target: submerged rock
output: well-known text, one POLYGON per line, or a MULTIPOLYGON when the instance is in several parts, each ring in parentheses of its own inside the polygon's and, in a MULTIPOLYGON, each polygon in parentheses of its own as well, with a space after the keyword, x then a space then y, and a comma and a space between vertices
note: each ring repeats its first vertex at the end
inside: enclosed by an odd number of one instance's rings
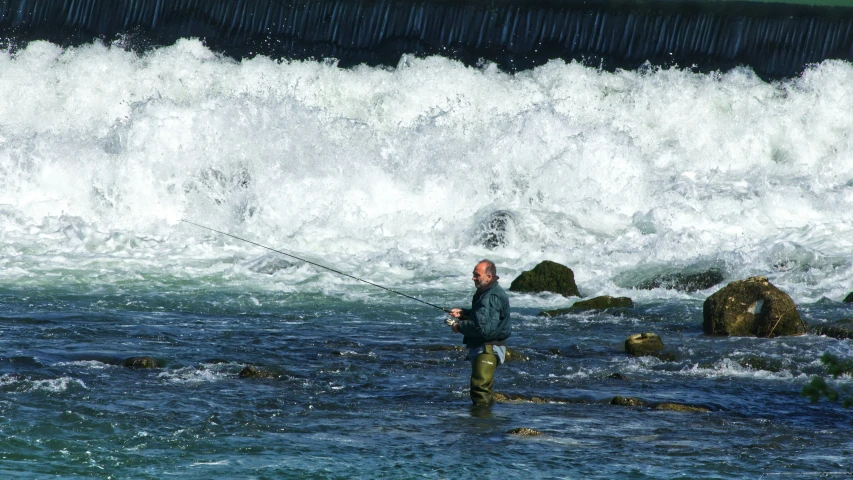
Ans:
POLYGON ((662 402, 658 403, 648 402, 639 398, 633 397, 615 396, 609 404, 613 405, 633 407, 648 407, 657 410, 665 410, 696 413, 704 413, 712 411, 705 407, 693 405, 671 402, 662 402))
POLYGON ((542 432, 533 429, 527 428, 521 427, 523 428, 516 428, 509 431, 507 433, 512 435, 529 436, 537 436, 542 435, 542 432))
POLYGON ((611 405, 626 406, 644 406, 648 403, 638 398, 633 397, 615 396, 610 403, 611 405))
POLYGON ((808 328, 808 333, 815 335, 820 335, 838 339, 849 339, 853 338, 853 319, 843 319, 833 323, 813 325, 808 328))
POLYGON ((495 402, 504 403, 532 403, 536 404, 557 403, 562 403, 566 402, 565 400, 545 398, 534 396, 529 396, 514 394, 506 394, 496 392, 493 397, 495 402))
POLYGON ((844 303, 853 303, 853 292, 852 292, 846 296, 842 301, 844 303))
POLYGON ((606 378, 610 379, 619 380, 628 380, 628 377, 620 373, 616 372, 617 373, 612 373, 607 376, 606 378))
POLYGON ((757 356, 751 356, 743 359, 738 363, 745 368, 749 368, 755 370, 761 370, 776 373, 782 370, 782 364, 778 360, 768 359, 770 360, 757 356))
POLYGON ((500 247, 506 246, 508 230, 514 220, 512 213, 505 210, 498 210, 489 215, 480 226, 479 243, 489 249, 494 249, 500 247))
POLYGON ((238 376, 241 378, 268 378, 277 379, 281 377, 281 375, 277 373, 261 368, 251 365, 247 365, 239 372, 238 376))
POLYGON ((625 348, 626 352, 632 355, 637 356, 652 355, 664 349, 664 345, 660 337, 656 334, 648 332, 642 333, 629 336, 625 341, 625 348))
POLYGON ((675 403, 666 402, 653 405, 653 408, 657 410, 666 410, 683 412, 698 413, 706 413, 711 411, 710 409, 703 407, 691 405, 675 403))
POLYGON ((565 296, 580 296, 579 292, 575 283, 573 271, 569 268, 558 263, 546 260, 535 266, 532 270, 524 272, 512 282, 509 288, 510 291, 528 293, 550 292, 564 295, 565 296))
POLYGON ((600 296, 587 300, 579 301, 572 305, 572 309, 591 309, 600 310, 614 308, 633 308, 633 302, 631 298, 624 297, 600 296))
POLYGON ((799 335, 806 333, 806 324, 801 318, 792 299, 786 294, 770 283, 766 277, 752 277, 747 279, 733 282, 709 297, 705 302, 703 308, 703 329, 705 333, 717 335, 769 337, 799 335))
POLYGON ((148 369, 155 368, 159 368, 160 364, 157 359, 149 356, 142 356, 140 357, 131 357, 124 359, 121 363, 122 366, 130 368, 144 368, 148 369))
POLYGON ((669 273, 656 275, 650 279, 640 282, 635 288, 645 290, 651 290, 656 288, 660 288, 685 292, 693 292, 707 289, 719 284, 725 279, 722 270, 716 268, 712 268, 706 271, 695 273, 669 273))
POLYGON ((625 297, 599 296, 588 300, 584 300, 574 303, 571 307, 544 311, 539 312, 538 316, 552 317, 585 310, 603 310, 621 308, 633 308, 633 302, 631 298, 625 297))

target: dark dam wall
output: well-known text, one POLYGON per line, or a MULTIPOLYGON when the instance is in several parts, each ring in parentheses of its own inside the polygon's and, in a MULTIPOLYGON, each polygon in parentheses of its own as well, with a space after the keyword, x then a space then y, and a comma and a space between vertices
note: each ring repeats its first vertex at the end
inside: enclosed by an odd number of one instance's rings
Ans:
POLYGON ((0 5, 0 36, 7 48, 17 49, 38 38, 65 46, 122 38, 122 45, 138 51, 170 44, 183 37, 201 37, 210 48, 237 59, 260 54, 282 59, 336 58, 343 67, 361 63, 395 66, 403 54, 442 55, 472 64, 484 60, 494 62, 507 71, 527 69, 554 59, 577 60, 607 69, 623 68, 634 69, 648 61, 656 65, 689 67, 699 71, 724 70, 740 65, 750 66, 763 78, 782 78, 798 75, 809 64, 832 58, 853 61, 853 8, 732 1, 649 1, 599 0, 579 1, 309 0, 1 0, 0 5))

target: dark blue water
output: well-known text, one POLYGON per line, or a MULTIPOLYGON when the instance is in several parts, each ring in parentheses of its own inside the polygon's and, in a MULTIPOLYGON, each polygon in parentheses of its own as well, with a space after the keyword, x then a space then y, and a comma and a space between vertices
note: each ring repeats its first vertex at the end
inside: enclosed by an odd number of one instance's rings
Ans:
MULTIPOLYGON (((93 295, 62 288, 30 292, 6 285, 0 298, 3 355, 0 359, 3 473, 14 478, 72 477, 103 478, 293 478, 301 476, 336 478, 400 478, 478 476, 484 471, 506 477, 567 478, 750 478, 784 476, 849 476, 853 412, 825 402, 814 405, 801 398, 800 389, 808 375, 822 372, 815 356, 840 342, 813 336, 777 339, 713 338, 702 335, 700 302, 652 302, 618 314, 586 313, 553 318, 537 317, 530 307, 514 310, 512 346, 528 359, 509 362, 498 370, 496 390, 507 394, 546 398, 546 403, 519 401, 497 404, 489 411, 472 410, 467 399, 468 366, 453 337, 434 310, 380 298, 367 302, 342 302, 326 296, 187 288, 167 291, 132 288, 119 294, 93 295), (625 336, 643 331, 659 332, 675 361, 629 357, 621 349, 625 336), (691 413, 609 405, 615 395, 638 397, 650 402, 677 402, 706 407, 710 412, 691 413), (146 354, 159 360, 160 368, 136 369, 119 366, 121 359, 146 354), (743 360, 760 356, 774 365, 773 372, 742 366, 743 360), (240 378, 239 371, 252 364, 272 378, 240 378), (536 428, 542 436, 521 437, 507 433, 518 427, 536 428), (261 306, 246 305, 250 294, 261 306), (609 378, 619 372, 627 379, 609 378)), ((807 306, 805 318, 853 314, 853 308, 840 304, 807 306)), ((468 292, 458 291, 452 295, 461 302, 468 292)))

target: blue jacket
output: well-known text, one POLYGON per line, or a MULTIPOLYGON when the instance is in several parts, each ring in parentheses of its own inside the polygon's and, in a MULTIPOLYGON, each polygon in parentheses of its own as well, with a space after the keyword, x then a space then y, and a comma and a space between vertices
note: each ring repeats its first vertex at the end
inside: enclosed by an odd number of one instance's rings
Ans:
POLYGON ((463 342, 468 348, 474 348, 486 344, 501 344, 511 335, 509 298, 504 290, 495 281, 483 291, 478 291, 473 297, 471 309, 462 309, 461 319, 458 323, 458 330, 464 335, 463 342))

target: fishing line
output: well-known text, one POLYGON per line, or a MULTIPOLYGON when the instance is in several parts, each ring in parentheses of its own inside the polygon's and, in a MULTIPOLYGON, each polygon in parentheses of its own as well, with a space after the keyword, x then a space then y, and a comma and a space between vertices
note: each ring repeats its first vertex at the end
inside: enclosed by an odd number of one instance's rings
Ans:
POLYGON ((181 222, 187 223, 195 226, 227 236, 286 256, 287 256, 341 275, 367 284, 424 304, 443 311, 450 314, 450 311, 444 308, 414 297, 383 286, 325 266, 273 248, 237 236, 226 232, 221 231, 202 225, 189 221, 181 219, 181 222))

